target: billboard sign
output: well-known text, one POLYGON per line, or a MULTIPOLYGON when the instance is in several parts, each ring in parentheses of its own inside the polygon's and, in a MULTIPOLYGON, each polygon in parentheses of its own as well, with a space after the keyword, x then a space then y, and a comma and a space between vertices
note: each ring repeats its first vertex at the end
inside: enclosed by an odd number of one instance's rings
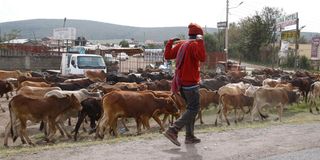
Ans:
POLYGON ((281 33, 281 39, 283 40, 290 41, 288 40, 293 40, 300 37, 299 33, 298 35, 296 31, 284 31, 282 32, 281 33))
POLYGON ((65 28, 55 28, 53 31, 53 39, 60 40, 75 40, 76 38, 76 29, 72 27, 67 27, 65 28))
POLYGON ((311 58, 317 59, 319 58, 318 55, 319 51, 320 37, 318 36, 312 38, 311 54, 311 58))
POLYGON ((297 24, 298 14, 298 12, 294 13, 289 15, 283 16, 279 18, 276 20, 277 28, 282 28, 293 25, 297 24))
POLYGON ((217 22, 217 25, 218 29, 225 29, 227 27, 227 23, 225 21, 223 22, 217 22))

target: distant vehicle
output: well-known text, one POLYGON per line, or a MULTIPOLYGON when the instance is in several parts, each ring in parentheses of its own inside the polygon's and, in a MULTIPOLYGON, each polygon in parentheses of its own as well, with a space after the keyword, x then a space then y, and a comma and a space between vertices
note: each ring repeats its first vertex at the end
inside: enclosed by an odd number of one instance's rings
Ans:
POLYGON ((105 61, 108 63, 112 63, 119 62, 119 60, 115 60, 117 59, 113 57, 112 54, 105 54, 105 61))
POLYGON ((98 55, 90 54, 84 54, 66 53, 62 53, 61 68, 61 73, 62 75, 77 74, 82 75, 84 74, 86 70, 95 70, 99 71, 103 70, 106 74, 107 72, 107 70, 106 65, 102 56, 98 55))
POLYGON ((122 52, 117 55, 117 59, 121 61, 124 61, 129 59, 129 56, 124 52, 122 52))
POLYGON ((245 71, 246 69, 246 67, 241 65, 239 62, 235 62, 235 61, 228 60, 227 62, 225 61, 218 61, 216 64, 216 73, 226 72, 231 71, 245 71))

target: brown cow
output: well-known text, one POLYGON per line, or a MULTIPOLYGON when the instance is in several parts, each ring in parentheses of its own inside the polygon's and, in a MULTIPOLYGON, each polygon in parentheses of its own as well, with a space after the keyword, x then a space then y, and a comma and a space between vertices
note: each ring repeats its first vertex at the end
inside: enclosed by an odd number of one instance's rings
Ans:
POLYGON ((57 87, 37 87, 27 86, 23 86, 25 87, 21 87, 17 93, 18 94, 23 95, 27 97, 38 99, 43 98, 46 93, 53 90, 61 90, 61 88, 57 87))
POLYGON ((251 117, 252 121, 254 120, 256 112, 258 112, 260 116, 261 119, 265 118, 268 116, 262 114, 261 111, 263 107, 277 107, 280 121, 281 122, 282 115, 283 109, 286 105, 297 101, 299 97, 296 92, 288 91, 282 88, 260 88, 255 92, 254 97, 254 102, 251 117))
POLYGON ((40 77, 33 77, 19 76, 17 79, 18 84, 18 88, 20 88, 21 83, 25 81, 39 82, 43 82, 50 83, 44 79, 46 78, 40 77))
POLYGON ((294 87, 291 83, 284 84, 280 83, 282 84, 278 84, 274 87, 277 88, 282 88, 288 91, 293 91, 294 87))
POLYGON ((88 70, 86 71, 85 72, 85 77, 89 78, 91 81, 98 82, 106 82, 107 77, 106 73, 102 70, 100 71, 88 70))
POLYGON ((214 91, 208 90, 204 88, 200 88, 199 90, 200 98, 200 109, 198 114, 198 118, 196 119, 200 119, 200 123, 202 124, 204 123, 202 117, 202 111, 207 108, 208 108, 208 106, 212 103, 213 103, 217 105, 219 104, 219 97, 220 97, 218 93, 216 92, 218 91, 214 91))
POLYGON ((147 89, 147 85, 143 84, 138 84, 135 82, 130 83, 128 82, 119 82, 113 85, 113 86, 117 88, 121 88, 119 89, 124 90, 139 91, 145 90, 147 89))
POLYGON ((26 72, 27 73, 24 73, 19 70, 14 71, 10 71, 0 70, 0 80, 4 80, 10 78, 18 78, 20 76, 24 76, 31 77, 31 74, 26 72))
POLYGON ((219 108, 218 115, 215 122, 215 125, 217 125, 217 120, 219 116, 221 120, 221 114, 223 114, 226 120, 228 125, 230 125, 230 123, 227 117, 227 115, 228 111, 234 109, 235 113, 235 123, 237 123, 237 109, 241 109, 243 113, 243 115, 241 119, 243 119, 245 113, 249 113, 250 112, 250 108, 252 107, 254 99, 251 97, 245 96, 244 94, 236 95, 231 95, 225 94, 220 97, 220 102, 222 103, 222 107, 219 108), (242 107, 247 106, 249 107, 249 111, 247 112, 245 112, 244 108, 242 107))
POLYGON ((25 81, 20 84, 20 88, 19 88, 17 88, 17 91, 20 90, 21 87, 27 86, 38 87, 51 87, 52 85, 45 82, 35 82, 29 81, 25 81))
POLYGON ((246 76, 248 74, 246 72, 236 71, 230 71, 226 74, 230 77, 232 78, 229 78, 233 81, 237 81, 246 76))
MULTIPOLYGON (((69 110, 75 110, 80 111, 81 107, 80 103, 74 95, 63 97, 65 98, 60 98, 53 96, 41 99, 34 99, 26 97, 22 95, 18 95, 14 97, 9 103, 10 119, 10 123, 6 129, 5 134, 4 146, 8 146, 7 143, 10 130, 14 133, 18 133, 16 131, 17 126, 15 124, 20 121, 19 130, 19 134, 21 139, 26 139, 29 145, 34 145, 28 136, 26 130, 27 124, 27 120, 30 120, 34 122, 44 121, 48 121, 50 130, 49 134, 46 138, 47 141, 51 141, 56 131, 56 118, 61 114, 69 110)), ((13 135, 13 139, 15 140, 17 138, 13 135)), ((18 134, 12 134, 16 136, 18 134)))
POLYGON ((117 119, 120 117, 131 117, 135 118, 137 125, 138 133, 140 133, 141 116, 149 117, 153 117, 156 121, 160 121, 154 113, 158 110, 165 109, 170 112, 178 112, 177 108, 172 107, 174 103, 171 99, 167 98, 159 98, 155 96, 155 94, 149 91, 142 92, 124 91, 112 91, 104 96, 102 101, 103 107, 103 115, 99 121, 96 133, 96 137, 103 138, 106 127, 110 126, 116 137, 118 135, 117 130, 117 119))

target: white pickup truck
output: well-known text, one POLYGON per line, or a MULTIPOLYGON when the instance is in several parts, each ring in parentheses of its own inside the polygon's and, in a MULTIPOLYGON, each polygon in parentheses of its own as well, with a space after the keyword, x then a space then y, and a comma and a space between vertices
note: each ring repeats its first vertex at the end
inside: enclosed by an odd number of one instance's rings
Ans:
POLYGON ((82 75, 84 74, 86 70, 95 70, 99 71, 103 70, 106 74, 107 72, 107 70, 103 57, 99 55, 89 54, 68 53, 67 53, 62 53, 61 67, 60 68, 61 72, 59 72, 63 75, 67 75, 74 74, 82 75))

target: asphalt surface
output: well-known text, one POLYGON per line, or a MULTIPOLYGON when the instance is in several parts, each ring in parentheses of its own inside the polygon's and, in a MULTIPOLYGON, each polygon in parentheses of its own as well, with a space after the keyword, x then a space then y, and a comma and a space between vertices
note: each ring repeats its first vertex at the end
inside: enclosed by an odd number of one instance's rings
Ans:
POLYGON ((314 148, 310 149, 304 149, 299 151, 291 152, 283 154, 281 154, 265 158, 261 159, 262 160, 319 160, 320 158, 320 148, 314 148))
POLYGON ((307 124, 294 125, 282 124, 276 125, 265 128, 254 128, 240 129, 229 131, 204 133, 196 135, 203 141, 201 143, 193 145, 187 145, 183 144, 184 140, 184 133, 179 133, 179 139, 182 144, 181 148, 174 145, 162 135, 152 138, 148 138, 140 140, 110 144, 104 144, 81 147, 54 149, 6 157, 2 157, 2 159, 19 160, 88 160, 98 160, 102 159, 121 160, 206 160, 320 160, 320 123, 311 123, 307 124))

